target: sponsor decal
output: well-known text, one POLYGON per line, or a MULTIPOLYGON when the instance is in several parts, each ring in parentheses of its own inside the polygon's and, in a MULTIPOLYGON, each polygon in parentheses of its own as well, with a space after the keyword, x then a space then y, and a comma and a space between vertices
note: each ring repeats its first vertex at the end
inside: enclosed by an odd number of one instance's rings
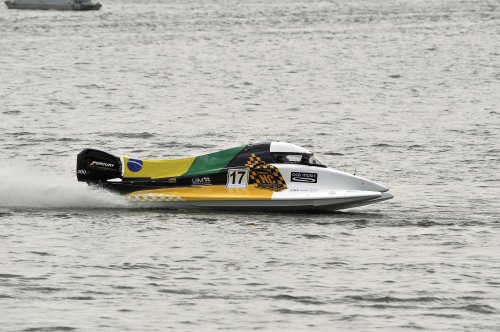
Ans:
POLYGON ((127 166, 130 171, 135 172, 139 172, 143 167, 143 161, 138 159, 129 159, 127 163, 127 166))
POLYGON ((170 177, 172 178, 168 178, 164 179, 164 181, 170 184, 175 184, 177 183, 177 179, 174 177, 170 177))
POLYGON ((115 164, 111 163, 104 162, 98 161, 91 161, 88 165, 89 167, 100 168, 102 167, 107 168, 114 168, 115 164))
POLYGON ((257 186, 258 188, 271 190, 274 191, 280 191, 283 189, 281 184, 276 183, 258 183, 257 186))
POLYGON ((295 172, 291 172, 291 181, 293 182, 312 183, 317 183, 317 173, 296 172, 295 172))
POLYGON ((313 192, 317 192, 320 190, 316 189, 290 189, 290 192, 306 192, 310 193, 313 192))
POLYGON ((211 181, 209 177, 199 177, 197 178, 192 178, 192 184, 195 185, 211 185, 211 181))
POLYGON ((271 190, 277 192, 287 189, 287 187, 284 179, 279 171, 279 169, 272 165, 267 163, 254 153, 251 153, 249 158, 245 165, 249 170, 249 176, 251 183, 256 183, 258 188, 271 190))
POLYGON ((268 165, 264 168, 258 168, 252 169, 251 177, 256 182, 258 187, 264 189, 269 189, 275 191, 279 191, 286 188, 280 174, 278 170, 270 168, 275 166, 268 165))

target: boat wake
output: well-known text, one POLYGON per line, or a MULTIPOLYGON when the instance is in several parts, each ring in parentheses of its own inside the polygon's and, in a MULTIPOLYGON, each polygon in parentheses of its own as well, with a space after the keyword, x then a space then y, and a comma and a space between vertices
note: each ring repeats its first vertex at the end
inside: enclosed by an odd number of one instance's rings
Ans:
POLYGON ((120 196, 103 190, 92 188, 81 182, 77 182, 75 176, 52 174, 25 168, 15 167, 11 165, 1 165, 0 170, 0 207, 49 208, 71 208, 82 209, 105 208, 128 208, 126 200, 120 196))

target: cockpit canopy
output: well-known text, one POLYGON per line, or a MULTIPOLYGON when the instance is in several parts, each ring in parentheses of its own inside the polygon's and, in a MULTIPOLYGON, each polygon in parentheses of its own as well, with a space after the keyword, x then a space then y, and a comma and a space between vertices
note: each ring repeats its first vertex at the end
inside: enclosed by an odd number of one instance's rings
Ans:
POLYGON ((283 164, 298 164, 305 165, 323 167, 327 167, 320 162, 316 157, 314 157, 312 153, 300 153, 278 152, 274 152, 272 155, 276 163, 283 164))
POLYGON ((258 160, 269 164, 275 163, 284 164, 296 164, 321 167, 327 167, 315 157, 314 157, 312 152, 304 148, 294 144, 283 142, 271 142, 273 143, 250 144, 244 147, 242 151, 229 163, 228 167, 240 167, 245 166, 249 159, 253 156, 257 157, 258 160))
POLYGON ((286 164, 297 164, 313 166, 326 167, 318 159, 314 157, 312 152, 307 149, 297 145, 285 142, 271 142, 269 148, 269 150, 273 158, 275 163, 286 164))

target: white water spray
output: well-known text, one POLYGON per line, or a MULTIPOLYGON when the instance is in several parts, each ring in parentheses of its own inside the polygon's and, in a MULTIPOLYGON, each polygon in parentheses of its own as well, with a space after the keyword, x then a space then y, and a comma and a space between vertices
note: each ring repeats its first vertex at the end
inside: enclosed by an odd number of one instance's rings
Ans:
POLYGON ((0 170, 0 207, 55 208, 79 208, 83 209, 100 208, 118 208, 127 207, 126 200, 122 197, 104 190, 91 188, 86 184, 77 181, 75 176, 51 174, 22 167, 15 167, 11 165, 1 165, 0 170))

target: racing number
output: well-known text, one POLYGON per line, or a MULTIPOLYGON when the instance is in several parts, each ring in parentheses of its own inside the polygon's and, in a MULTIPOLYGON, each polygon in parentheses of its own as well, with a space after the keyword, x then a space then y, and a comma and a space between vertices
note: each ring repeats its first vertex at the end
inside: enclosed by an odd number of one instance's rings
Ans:
POLYGON ((248 170, 246 169, 229 169, 228 172, 227 183, 227 187, 246 187, 248 183, 248 170))
POLYGON ((236 172, 232 172, 230 176, 232 180, 231 179, 231 184, 236 184, 236 174, 238 174, 240 176, 238 182, 238 184, 241 184, 242 182, 243 176, 247 173, 244 171, 238 171, 236 172))

